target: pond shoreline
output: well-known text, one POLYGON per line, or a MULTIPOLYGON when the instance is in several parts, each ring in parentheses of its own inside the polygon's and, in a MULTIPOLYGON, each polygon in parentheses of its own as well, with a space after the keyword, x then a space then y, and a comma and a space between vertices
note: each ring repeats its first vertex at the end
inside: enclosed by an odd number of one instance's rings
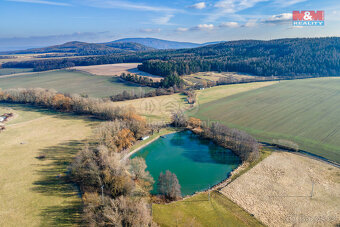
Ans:
POLYGON ((128 159, 134 154, 136 153, 143 148, 147 146, 158 139, 162 136, 171 134, 176 133, 182 130, 177 130, 179 131, 169 131, 162 133, 149 141, 146 143, 138 147, 131 151, 127 151, 129 152, 123 156, 125 157, 121 158, 121 161, 125 162, 128 159))
MULTIPOLYGON (((182 131, 166 133, 171 135, 160 138, 160 134, 154 135, 151 139, 135 149, 131 149, 131 153, 124 155, 122 161, 126 161, 130 158, 136 157, 136 155, 145 159, 149 170, 154 179, 162 172, 166 171, 167 169, 176 174, 182 187, 182 195, 183 197, 207 190, 214 186, 218 185, 230 177, 230 172, 233 172, 241 163, 240 159, 232 152, 205 139, 204 140, 189 130, 180 130, 182 131), (153 155, 146 155, 150 152, 154 152, 153 155)), ((152 193, 154 194, 157 190, 157 186, 152 193)))

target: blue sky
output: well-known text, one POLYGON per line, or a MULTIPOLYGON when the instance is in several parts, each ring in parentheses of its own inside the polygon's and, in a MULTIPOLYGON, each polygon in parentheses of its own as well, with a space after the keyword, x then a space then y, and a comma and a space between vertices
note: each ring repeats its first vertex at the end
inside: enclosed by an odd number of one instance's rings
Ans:
POLYGON ((73 40, 92 42, 103 42, 128 37, 153 37, 179 41, 204 42, 225 40, 252 39, 272 39, 290 37, 309 37, 340 36, 340 0, 334 0, 209 0, 141 0, 137 1, 109 0, 0 0, 0 50, 42 46, 60 43, 73 40), (312 27, 296 28, 291 26, 291 14, 293 10, 325 10, 325 27, 312 27))

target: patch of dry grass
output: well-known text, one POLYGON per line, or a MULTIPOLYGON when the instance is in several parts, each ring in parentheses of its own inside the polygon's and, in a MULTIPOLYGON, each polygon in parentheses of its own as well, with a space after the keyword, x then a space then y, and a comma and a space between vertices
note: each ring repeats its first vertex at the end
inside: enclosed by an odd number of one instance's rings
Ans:
POLYGON ((330 226, 340 222, 340 170, 328 164, 306 157, 291 153, 283 152, 275 152, 253 168, 222 189, 221 192, 233 201, 268 226, 291 226, 295 225, 310 226, 330 226), (313 197, 311 197, 313 181, 314 185, 313 197))
POLYGON ((236 79, 234 80, 251 79, 255 78, 259 80, 261 80, 265 78, 263 77, 254 76, 252 75, 243 73, 231 72, 199 72, 197 73, 196 73, 184 76, 183 79, 188 82, 191 83, 195 84, 196 83, 200 83, 203 81, 211 82, 211 81, 215 82, 219 81, 219 79, 228 77, 231 78, 236 79))

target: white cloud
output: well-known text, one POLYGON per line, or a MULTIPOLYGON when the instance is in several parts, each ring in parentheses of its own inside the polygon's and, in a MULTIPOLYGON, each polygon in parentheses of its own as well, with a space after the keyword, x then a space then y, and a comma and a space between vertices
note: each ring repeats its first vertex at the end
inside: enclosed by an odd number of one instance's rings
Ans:
POLYGON ((217 10, 209 15, 207 19, 207 21, 215 21, 220 18, 232 14, 234 14, 242 10, 255 6, 257 3, 267 1, 269 0, 218 0, 220 1, 216 2, 214 6, 217 10))
POLYGON ((234 28, 239 27, 239 23, 237 22, 224 22, 220 24, 220 27, 225 27, 234 28))
POLYGON ((234 13, 240 11, 244 9, 250 8, 252 7, 259 2, 268 1, 266 0, 220 0, 213 6, 217 8, 223 9, 223 12, 230 13, 234 13))
POLYGON ((175 30, 178 32, 185 32, 189 30, 188 28, 180 27, 175 30))
POLYGON ((297 4, 298 3, 304 2, 308 0, 276 0, 275 3, 281 5, 282 7, 286 7, 297 4))
POLYGON ((292 20, 292 13, 281 13, 283 14, 273 15, 272 16, 268 18, 263 20, 264 23, 268 23, 277 24, 287 22, 291 20, 292 20))
POLYGON ((214 25, 212 24, 200 24, 192 28, 190 29, 192 30, 212 30, 214 29, 214 25))
POLYGON ((144 11, 161 12, 182 12, 183 10, 176 9, 167 7, 157 6, 152 6, 144 4, 140 4, 132 2, 119 0, 85 0, 81 2, 92 7, 105 8, 114 8, 132 10, 144 11))
POLYGON ((204 2, 200 2, 195 4, 191 6, 189 7, 191 8, 198 9, 202 9, 206 8, 206 3, 204 2))
POLYGON ((257 19, 251 19, 247 21, 244 25, 244 27, 255 27, 257 24, 257 19))
POLYGON ((15 2, 29 3, 40 4, 50 5, 63 6, 69 6, 71 5, 67 3, 57 2, 50 1, 40 0, 8 0, 6 1, 15 2))
POLYGON ((146 28, 144 29, 140 29, 140 32, 147 33, 157 33, 161 32, 161 29, 159 28, 152 29, 150 28, 146 28))
POLYGON ((171 14, 167 15, 166 15, 162 17, 158 18, 156 18, 152 19, 152 22, 156 24, 164 25, 169 24, 170 19, 175 15, 169 15, 171 14))

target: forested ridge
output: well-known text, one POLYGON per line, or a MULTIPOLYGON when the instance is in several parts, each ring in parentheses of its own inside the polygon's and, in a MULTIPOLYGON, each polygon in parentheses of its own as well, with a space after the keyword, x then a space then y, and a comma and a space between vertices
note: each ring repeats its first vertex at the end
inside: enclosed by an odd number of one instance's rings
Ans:
POLYGON ((68 42, 63 44, 40 48, 35 48, 26 50, 10 51, 4 52, 0 52, 0 54, 30 54, 53 53, 72 53, 76 55, 86 56, 87 55, 103 55, 119 53, 125 53, 139 51, 150 51, 154 49, 138 43, 128 42, 121 42, 99 43, 90 43, 74 41, 72 42, 68 42))
POLYGON ((249 73, 254 75, 270 77, 271 76, 276 76, 284 78, 297 78, 327 76, 339 76, 340 72, 340 37, 330 37, 328 38, 302 38, 271 40, 270 41, 250 40, 233 41, 189 49, 148 51, 144 52, 126 53, 120 53, 101 56, 97 56, 81 58, 57 59, 41 60, 22 62, 11 62, 3 64, 3 67, 14 67, 33 68, 37 71, 75 66, 117 63, 128 62, 143 62, 139 69, 149 73, 166 77, 174 74, 183 75, 203 71, 231 71, 249 73))

